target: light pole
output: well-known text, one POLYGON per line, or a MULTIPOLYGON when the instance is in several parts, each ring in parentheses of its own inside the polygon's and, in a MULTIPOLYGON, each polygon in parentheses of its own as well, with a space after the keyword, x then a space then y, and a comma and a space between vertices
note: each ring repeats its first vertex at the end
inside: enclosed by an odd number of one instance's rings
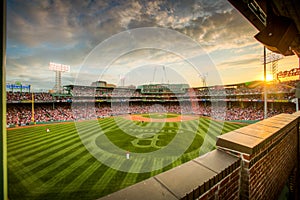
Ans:
POLYGON ((267 82, 266 77, 266 48, 264 45, 264 119, 268 118, 267 117, 267 89, 266 86, 267 88, 266 80, 267 82))

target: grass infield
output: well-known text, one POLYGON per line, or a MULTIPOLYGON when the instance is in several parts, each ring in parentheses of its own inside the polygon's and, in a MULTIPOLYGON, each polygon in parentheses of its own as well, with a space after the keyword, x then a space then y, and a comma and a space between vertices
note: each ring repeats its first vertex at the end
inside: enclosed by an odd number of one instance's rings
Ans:
MULTIPOLYGON (((105 136, 114 144, 125 151, 142 153, 155 151, 169 144, 175 136, 179 126, 183 130, 196 132, 195 138, 184 154, 171 164, 163 167, 163 162, 157 162, 156 165, 161 165, 161 169, 145 173, 127 173, 113 169, 101 163, 88 152, 79 137, 74 123, 60 124, 54 124, 43 126, 33 126, 29 128, 7 129, 8 172, 9 199, 12 200, 26 199, 35 200, 41 199, 46 200, 61 199, 65 200, 88 199, 96 199, 116 191, 170 169, 199 156, 199 151, 205 139, 205 144, 210 143, 214 147, 216 133, 225 133, 246 125, 234 123, 213 121, 207 118, 201 118, 194 120, 178 122, 166 122, 162 125, 158 122, 134 122, 134 127, 138 133, 139 131, 138 127, 148 127, 149 129, 158 130, 155 134, 140 132, 138 136, 129 135, 120 129, 120 126, 129 128, 133 125, 130 120, 120 117, 116 117, 118 122, 117 124, 114 118, 107 118, 99 120, 98 123, 105 132, 105 136), (46 132, 46 128, 50 129, 49 133, 46 132)), ((79 122, 84 128, 87 138, 99 132, 99 127, 94 125, 91 121, 79 122)), ((172 114, 162 115, 165 117, 177 117, 177 115, 172 114)), ((96 139, 101 140, 102 135, 96 139)), ((131 167, 143 167, 134 165, 131 167)))

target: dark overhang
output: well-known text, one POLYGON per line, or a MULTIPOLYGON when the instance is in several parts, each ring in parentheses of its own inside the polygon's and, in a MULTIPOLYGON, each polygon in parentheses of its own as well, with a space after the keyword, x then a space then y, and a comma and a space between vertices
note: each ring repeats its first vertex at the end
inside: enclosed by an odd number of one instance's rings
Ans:
POLYGON ((259 33, 254 36, 257 40, 263 44, 270 50, 274 52, 287 56, 296 54, 300 58, 300 1, 298 0, 232 0, 228 0, 250 23, 258 29, 259 33))

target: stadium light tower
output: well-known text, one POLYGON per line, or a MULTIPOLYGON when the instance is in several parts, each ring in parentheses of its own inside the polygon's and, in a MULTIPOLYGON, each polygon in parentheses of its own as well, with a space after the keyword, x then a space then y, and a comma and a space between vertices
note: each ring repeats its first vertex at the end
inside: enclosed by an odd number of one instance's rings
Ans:
POLYGON ((200 79, 201 77, 202 82, 202 86, 205 87, 207 86, 207 82, 206 82, 208 74, 207 73, 203 74, 205 75, 199 74, 200 79))
MULTIPOLYGON (((167 75, 166 68, 163 64, 162 69, 164 74, 163 75, 161 82, 161 84, 165 83, 169 83, 168 78, 167 80, 167 75)), ((152 83, 156 82, 155 81, 155 78, 158 66, 155 66, 153 73, 152 83)))
MULTIPOLYGON (((266 54, 266 64, 267 64, 271 63, 271 67, 272 75, 273 80, 277 79, 278 65, 278 61, 282 59, 284 57, 280 54, 279 54, 272 52, 270 52, 266 54)), ((263 57, 262 61, 263 60, 262 62, 264 63, 263 57)))
POLYGON ((50 62, 49 65, 49 70, 54 71, 55 71, 56 75, 56 81, 55 81, 56 83, 54 87, 55 92, 57 93, 61 93, 62 89, 61 82, 61 73, 64 72, 70 72, 70 67, 71 66, 62 64, 50 62))
POLYGON ((266 66, 268 63, 272 63, 272 75, 273 81, 275 76, 277 78, 278 65, 278 61, 283 58, 283 56, 279 54, 274 53, 272 52, 267 54, 266 52, 266 48, 264 45, 264 54, 262 60, 263 60, 264 70, 264 119, 268 118, 267 117, 267 94, 266 83, 267 79, 266 66))
POLYGON ((266 65, 267 61, 266 48, 264 45, 264 55, 263 60, 264 58, 263 66, 264 64, 264 119, 268 118, 267 117, 267 95, 266 80, 266 67, 267 63, 266 65))
POLYGON ((125 85, 125 76, 123 75, 119 75, 119 78, 121 83, 121 87, 124 87, 125 85))

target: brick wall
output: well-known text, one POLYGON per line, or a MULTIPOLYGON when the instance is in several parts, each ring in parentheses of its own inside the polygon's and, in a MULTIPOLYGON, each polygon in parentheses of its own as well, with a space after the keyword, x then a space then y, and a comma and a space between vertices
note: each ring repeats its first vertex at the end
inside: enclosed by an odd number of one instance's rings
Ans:
POLYGON ((283 114, 240 129, 219 137, 217 144, 220 149, 225 149, 241 157, 241 166, 240 199, 277 199, 287 181, 289 177, 297 166, 298 158, 297 156, 299 132, 298 117, 293 115, 283 114), (235 146, 235 142, 237 142, 238 146, 235 146), (237 138, 240 141, 236 141, 237 138))
POLYGON ((239 186, 240 172, 240 168, 238 168, 232 172, 225 178, 221 181, 219 182, 206 193, 198 197, 199 200, 210 199, 229 200, 231 200, 238 199, 239 195, 239 186))

